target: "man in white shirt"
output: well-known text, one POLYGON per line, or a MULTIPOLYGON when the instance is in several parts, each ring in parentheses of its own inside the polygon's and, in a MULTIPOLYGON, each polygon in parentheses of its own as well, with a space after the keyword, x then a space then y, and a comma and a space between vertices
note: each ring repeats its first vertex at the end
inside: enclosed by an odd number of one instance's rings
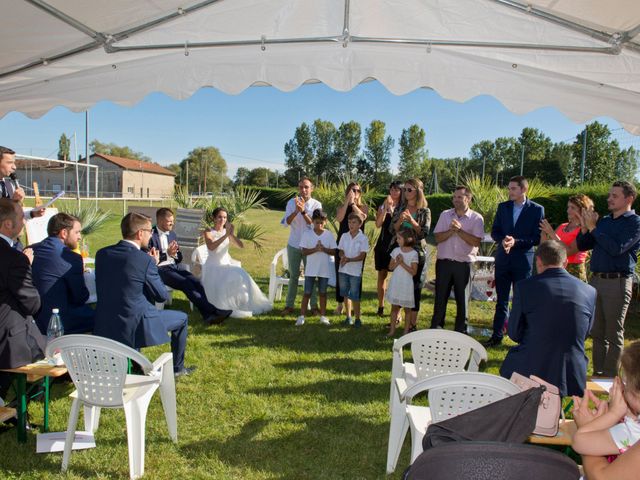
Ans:
MULTIPOLYGON (((322 209, 321 203, 311 197, 313 190, 313 184, 311 180, 305 177, 300 180, 298 185, 299 189, 299 194, 287 202, 284 220, 290 228, 290 233, 287 248, 289 279, 288 289, 285 307, 283 313, 289 314, 294 312, 294 306, 298 288, 298 284, 300 273, 300 264, 303 260, 302 251, 300 247, 301 238, 304 231, 312 228, 312 219, 313 211, 317 209, 322 209)), ((317 295, 315 291, 312 293, 310 302, 312 310, 317 310, 317 295)))

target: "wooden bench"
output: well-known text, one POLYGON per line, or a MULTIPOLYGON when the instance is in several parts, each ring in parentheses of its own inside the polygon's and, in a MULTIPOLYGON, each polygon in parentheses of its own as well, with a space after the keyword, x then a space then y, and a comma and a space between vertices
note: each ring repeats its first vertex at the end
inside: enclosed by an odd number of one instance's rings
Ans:
POLYGON ((16 409, 8 407, 0 407, 0 422, 4 423, 5 422, 10 419, 16 417, 17 413, 16 409))
POLYGON ((27 403, 27 391, 26 384, 36 382, 44 377, 44 393, 43 406, 44 410, 43 431, 48 432, 49 412, 49 378, 59 377, 67 373, 67 368, 63 366, 54 366, 42 361, 11 369, 0 369, 3 372, 12 373, 16 379, 17 412, 17 438, 19 443, 26 443, 27 403))

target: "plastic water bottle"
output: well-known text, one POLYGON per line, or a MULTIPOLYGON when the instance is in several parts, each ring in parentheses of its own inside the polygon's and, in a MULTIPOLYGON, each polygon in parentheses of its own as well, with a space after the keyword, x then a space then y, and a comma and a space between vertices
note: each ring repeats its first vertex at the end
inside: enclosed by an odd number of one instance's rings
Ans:
POLYGON ((51 315, 47 330, 47 340, 48 342, 63 335, 64 334, 64 330, 61 318, 59 314, 59 308, 54 308, 51 315))
MULTIPOLYGON (((51 342, 52 340, 61 336, 64 334, 64 330, 61 318, 59 314, 59 309, 54 308, 51 315, 47 330, 47 343, 51 342)), ((63 361, 59 350, 54 350, 52 357, 48 359, 49 364, 54 366, 63 365, 63 361)))

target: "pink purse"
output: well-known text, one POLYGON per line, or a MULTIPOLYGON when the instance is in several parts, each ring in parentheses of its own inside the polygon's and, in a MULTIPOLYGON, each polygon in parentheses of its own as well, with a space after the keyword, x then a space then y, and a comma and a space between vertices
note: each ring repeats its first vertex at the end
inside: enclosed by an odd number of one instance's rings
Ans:
POLYGON ((535 428, 533 434, 552 437, 557 435, 559 426, 559 420, 561 413, 564 420, 564 413, 562 409, 561 399, 558 388, 536 376, 532 375, 528 378, 516 372, 511 375, 510 381, 517 385, 523 391, 533 388, 544 387, 545 389, 542 395, 538 410, 535 428))

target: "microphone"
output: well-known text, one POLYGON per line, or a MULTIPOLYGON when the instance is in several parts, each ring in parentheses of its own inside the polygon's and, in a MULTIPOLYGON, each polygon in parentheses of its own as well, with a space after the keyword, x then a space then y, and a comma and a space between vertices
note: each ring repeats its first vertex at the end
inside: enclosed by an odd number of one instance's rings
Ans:
POLYGON ((20 188, 20 185, 15 173, 11 173, 9 176, 10 179, 15 189, 20 188))

